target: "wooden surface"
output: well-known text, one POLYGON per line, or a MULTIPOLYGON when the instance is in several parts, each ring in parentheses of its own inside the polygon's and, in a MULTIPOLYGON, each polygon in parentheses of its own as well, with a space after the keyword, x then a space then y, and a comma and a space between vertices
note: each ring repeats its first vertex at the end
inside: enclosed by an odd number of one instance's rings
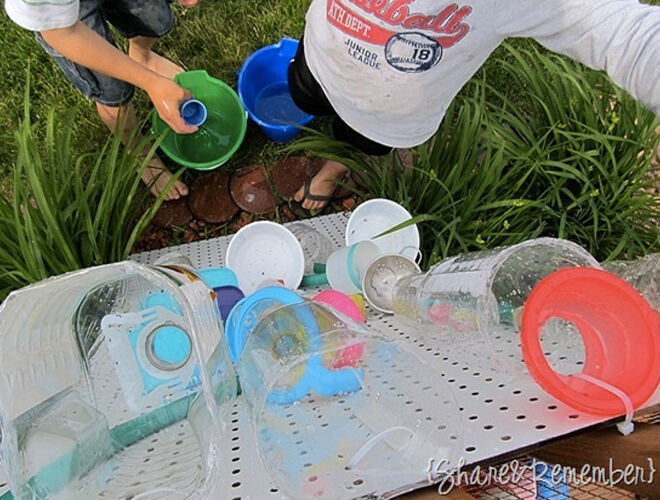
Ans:
MULTIPOLYGON (((627 436, 621 435, 615 427, 599 430, 586 432, 541 448, 532 453, 535 457, 548 462, 576 468, 579 473, 581 467, 585 464, 602 467, 608 472, 611 468, 624 470, 631 465, 639 467, 646 472, 645 481, 650 481, 652 468, 656 469, 651 483, 641 481, 635 484, 626 484, 623 480, 614 485, 637 494, 655 499, 660 499, 660 425, 636 423, 634 432, 627 436)), ((612 480, 616 480, 619 475, 615 474, 612 480)))
POLYGON ((397 497, 403 500, 439 500, 443 499, 452 500, 475 500, 475 497, 466 493, 459 489, 453 489, 450 493, 441 495, 437 492, 437 487, 428 487, 397 497))

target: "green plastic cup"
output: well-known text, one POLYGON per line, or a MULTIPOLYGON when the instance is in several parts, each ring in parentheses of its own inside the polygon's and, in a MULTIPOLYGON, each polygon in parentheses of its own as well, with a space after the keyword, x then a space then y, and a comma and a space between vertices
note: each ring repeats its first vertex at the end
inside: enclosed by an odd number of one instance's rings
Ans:
POLYGON ((152 132, 159 137, 165 130, 169 130, 160 146, 165 154, 180 165, 199 170, 210 170, 224 164, 236 151, 243 140, 247 125, 247 114, 234 90, 225 83, 208 75, 203 69, 176 74, 175 82, 193 94, 195 98, 203 103, 208 112, 208 117, 194 134, 178 134, 172 131, 154 109, 152 117, 152 132))

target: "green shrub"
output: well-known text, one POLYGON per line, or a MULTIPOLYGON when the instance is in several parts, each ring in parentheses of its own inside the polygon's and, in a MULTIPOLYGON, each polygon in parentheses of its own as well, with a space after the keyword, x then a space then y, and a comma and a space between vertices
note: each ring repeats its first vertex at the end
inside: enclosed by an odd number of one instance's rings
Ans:
POLYGON ((72 146, 74 125, 79 110, 73 109, 60 116, 52 108, 45 121, 46 132, 43 143, 38 140, 36 129, 44 123, 32 124, 30 120, 29 95, 26 90, 24 116, 16 131, 17 155, 14 173, 11 199, 0 196, 0 300, 11 290, 51 276, 82 268, 126 259, 139 234, 143 231, 161 204, 164 194, 151 205, 147 190, 143 187, 140 176, 157 147, 158 140, 144 157, 138 153, 148 147, 147 138, 136 141, 132 152, 122 145, 119 135, 111 136, 100 149, 92 153, 77 153, 72 146))
POLYGON ((628 258, 658 250, 660 238, 657 221, 659 216, 660 198, 650 190, 653 182, 649 177, 649 165, 658 146, 659 138, 654 132, 657 122, 655 115, 614 84, 605 74, 591 70, 566 58, 544 52, 529 43, 526 48, 507 50, 514 57, 502 63, 504 69, 511 75, 512 87, 517 89, 515 104, 500 91, 501 102, 488 106, 489 126, 503 141, 506 155, 512 169, 519 169, 525 173, 511 188, 527 197, 543 201, 549 211, 543 217, 545 225, 543 234, 570 239, 584 246, 599 259, 628 258))

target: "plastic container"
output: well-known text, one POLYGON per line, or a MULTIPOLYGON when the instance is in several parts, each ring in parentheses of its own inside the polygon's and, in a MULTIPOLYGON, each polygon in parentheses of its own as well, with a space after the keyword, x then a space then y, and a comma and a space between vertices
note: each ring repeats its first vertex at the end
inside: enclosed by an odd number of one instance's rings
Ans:
POLYGON ((222 320, 226 321, 232 309, 238 302, 244 298, 244 295, 240 288, 236 286, 221 286, 223 287, 214 288, 216 295, 216 299, 222 320))
POLYGON ((603 268, 616 274, 625 280, 641 293, 656 311, 660 312, 660 253, 654 253, 632 261, 615 261, 603 264, 603 268))
POLYGON ((208 114, 206 107, 202 102, 196 99, 189 99, 182 104, 180 110, 181 115, 187 125, 200 126, 206 121, 208 114))
POLYGON ((304 273, 305 260, 301 245, 291 231, 282 225, 268 221, 257 221, 249 224, 240 229, 231 239, 227 248, 225 264, 237 274, 239 286, 245 295, 249 295, 267 282, 273 281, 283 284, 286 288, 296 289, 301 283, 304 273))
POLYGON ((421 273, 421 270, 418 264, 407 256, 398 254, 388 254, 378 257, 370 263, 366 270, 362 279, 362 289, 365 297, 370 305, 375 309, 384 313, 393 314, 393 309, 392 298, 395 285, 400 279, 404 277, 421 273))
POLYGON ((301 301, 287 305, 265 297, 253 303, 240 316, 251 325, 239 354, 238 370, 242 388, 249 405, 261 460, 277 487, 292 498, 353 498, 382 486, 379 481, 395 478, 403 485, 426 481, 429 459, 446 460, 454 466, 461 450, 462 432, 460 413, 449 389, 431 368, 410 352, 368 331, 348 318, 316 302, 301 301), (421 384, 429 389, 423 402, 415 402, 406 395, 406 384, 421 384), (337 358, 357 345, 362 346, 363 351, 358 363, 337 365, 337 358), (426 411, 431 418, 423 418, 422 411, 426 411))
POLYGON ((413 224, 389 234, 377 237, 377 236, 413 218, 404 207, 391 200, 378 198, 369 200, 359 205, 352 213, 347 223, 345 237, 347 246, 366 240, 372 240, 380 249, 382 254, 403 254, 414 260, 419 258, 420 237, 417 226, 413 224))
POLYGON ((328 258, 326 266, 326 274, 328 282, 331 288, 347 294, 358 293, 362 291, 362 279, 367 268, 374 259, 380 255, 380 249, 376 244, 370 241, 362 241, 353 245, 334 251, 328 258))
POLYGON ((336 290, 325 290, 313 296, 313 300, 328 305, 344 315, 359 323, 364 323, 366 320, 364 313, 353 297, 336 290))
MULTIPOLYGON (((578 245, 565 240, 549 238, 539 238, 508 247, 457 255, 439 263, 425 274, 406 277, 397 282, 393 292, 393 309, 395 313, 413 320, 417 330, 424 333, 428 342, 433 344, 458 345, 465 353, 468 349, 484 366, 518 375, 527 371, 521 353, 519 337, 522 306, 537 283, 546 276, 560 268, 581 266, 600 268, 599 264, 588 252, 578 245)), ((546 351, 552 353, 552 362, 555 369, 567 373, 579 370, 584 359, 584 348, 577 330, 560 322, 554 322, 545 329, 542 341, 546 351)))
MULTIPOLYGON (((236 93, 225 83, 208 75, 204 69, 177 74, 174 81, 182 87, 190 91, 206 108, 208 115, 204 123, 196 132, 189 134, 177 134, 170 131, 161 142, 160 147, 165 154, 180 165, 199 170, 210 170, 223 164, 236 152, 243 140, 247 125, 246 113, 236 93)), ((152 131, 158 137, 169 127, 154 110, 152 117, 152 131)))
MULTIPOLYGON (((365 315, 354 297, 361 297, 360 295, 350 296, 336 290, 324 290, 313 297, 313 300, 331 307, 334 310, 353 320, 360 324, 365 323, 366 319, 365 315)), ((339 352, 337 357, 331 365, 334 368, 341 368, 347 366, 357 366, 364 353, 364 345, 361 341, 352 344, 339 352)))
POLYGON ((220 494, 215 483, 225 438, 220 422, 229 418, 236 392, 236 382, 217 315, 217 309, 205 284, 190 271, 169 267, 149 268, 133 262, 121 262, 52 278, 10 294, 0 307, 0 348, 4 356, 0 369, 0 454, 14 498, 155 498, 159 495, 180 498, 215 498, 220 494), (158 460, 149 460, 153 451, 158 460))
POLYGON ((314 274, 314 264, 325 264, 329 256, 333 250, 333 245, 326 237, 309 225, 301 223, 294 223, 286 226, 296 237, 300 243, 305 257, 305 274, 314 274))
POLYGON ((258 124, 263 133, 272 140, 279 142, 285 142, 290 140, 300 133, 300 127, 308 124, 314 117, 300 110, 293 101, 289 92, 288 83, 288 68, 291 61, 295 56, 298 44, 297 40, 282 38, 277 44, 266 46, 253 53, 244 62, 238 74, 238 94, 251 119, 258 124))
POLYGON ((209 268, 199 269, 195 271, 198 276, 204 280, 208 287, 213 289, 230 286, 237 287, 238 285, 238 280, 236 274, 231 269, 224 267, 216 267, 214 268, 209 268))
POLYGON ((524 358, 534 379, 551 395, 575 409, 594 414, 612 417, 637 409, 653 395, 660 383, 660 316, 636 290, 622 279, 601 269, 576 268, 558 270, 545 278, 535 287, 525 304, 522 316, 521 342, 524 358), (580 372, 566 375, 555 371, 548 361, 540 340, 547 324, 553 318, 575 326, 585 347, 585 360, 580 372), (625 394, 625 403, 619 393, 625 394))

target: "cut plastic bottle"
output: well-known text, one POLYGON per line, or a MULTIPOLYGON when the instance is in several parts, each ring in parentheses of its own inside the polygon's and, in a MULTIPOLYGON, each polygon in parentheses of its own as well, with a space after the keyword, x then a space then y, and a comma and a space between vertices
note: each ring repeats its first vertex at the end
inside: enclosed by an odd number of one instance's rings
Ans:
POLYGON ((225 437, 220 421, 229 417, 236 392, 236 383, 212 291, 186 265, 171 265, 151 268, 132 262, 121 262, 59 276, 13 292, 0 307, 0 349, 4 355, 0 370, 0 453, 12 493, 16 499, 79 498, 145 498, 167 493, 170 498, 215 498, 215 476, 225 437))
POLYGON ((430 459, 445 466, 445 470, 455 465, 462 448, 462 430, 460 413, 449 388, 432 368, 406 349, 377 335, 325 305, 306 301, 287 290, 275 288, 259 290, 260 297, 248 298, 233 311, 228 322, 246 328, 234 343, 240 382, 249 407, 261 459, 277 487, 293 498, 353 498, 369 492, 382 491, 387 483, 393 487, 426 481, 430 459), (422 388, 425 398, 416 401, 412 395, 414 387, 422 388))

